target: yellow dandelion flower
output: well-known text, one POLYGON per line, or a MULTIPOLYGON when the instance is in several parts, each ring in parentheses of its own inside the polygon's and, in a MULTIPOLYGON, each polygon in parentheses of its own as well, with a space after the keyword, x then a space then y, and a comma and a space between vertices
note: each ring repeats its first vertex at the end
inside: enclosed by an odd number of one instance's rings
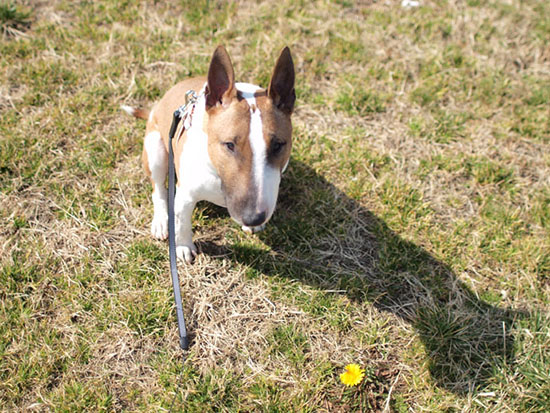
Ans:
POLYGON ((359 384, 362 380, 365 375, 364 370, 360 368, 359 364, 348 364, 345 368, 345 372, 340 375, 341 382, 347 386, 355 386, 359 384))

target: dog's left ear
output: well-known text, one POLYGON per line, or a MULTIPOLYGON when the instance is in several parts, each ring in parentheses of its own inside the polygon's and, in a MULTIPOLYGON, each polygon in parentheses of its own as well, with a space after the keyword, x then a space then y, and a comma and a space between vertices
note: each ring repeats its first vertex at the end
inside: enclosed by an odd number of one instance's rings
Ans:
POLYGON ((291 114, 293 110, 296 98, 294 86, 295 80, 295 74, 293 62, 289 47, 285 47, 282 51, 276 63, 268 90, 268 95, 272 100, 275 106, 287 114, 291 114))
POLYGON ((220 104, 226 106, 236 97, 236 93, 233 67, 229 56, 226 50, 223 46, 218 46, 215 51, 211 60, 207 79, 206 98, 206 105, 207 109, 211 108, 220 104))

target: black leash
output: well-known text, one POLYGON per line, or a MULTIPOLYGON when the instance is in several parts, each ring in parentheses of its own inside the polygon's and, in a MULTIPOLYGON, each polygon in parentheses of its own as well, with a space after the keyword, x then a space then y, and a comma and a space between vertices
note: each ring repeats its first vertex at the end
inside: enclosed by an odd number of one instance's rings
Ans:
MULTIPOLYGON (((169 160, 168 183, 168 221, 170 266, 174 295, 180 342, 180 347, 183 351, 188 350, 189 344, 183 311, 179 278, 177 270, 177 265, 175 235, 175 213, 174 209, 175 191, 175 177, 176 179, 173 146, 172 142, 181 121, 186 121, 189 115, 188 110, 191 104, 191 111, 197 99, 197 95, 193 90, 189 90, 185 95, 186 103, 175 111, 169 134, 169 160)), ((186 128, 184 123, 183 128, 186 128)))
POLYGON ((169 248, 170 266, 174 295, 180 342, 180 347, 183 351, 188 350, 189 344, 183 311, 179 278, 177 270, 176 245, 175 242, 175 214, 174 209, 175 187, 175 170, 173 149, 172 142, 179 123, 182 118, 182 114, 179 109, 174 112, 173 120, 169 134, 169 144, 168 199, 168 216, 169 248))
MULTIPOLYGON (((169 148, 168 193, 168 217, 169 249, 170 267, 176 311, 178 327, 180 346, 182 350, 183 363, 185 363, 186 357, 186 352, 189 347, 189 341, 186 328, 181 295, 180 284, 177 268, 177 264, 175 234, 175 213, 174 209, 175 193, 175 178, 176 180, 173 146, 173 140, 181 120, 185 121, 189 114, 187 110, 189 106, 194 104, 197 98, 195 91, 188 91, 186 94, 186 103, 175 111, 169 134, 169 140, 168 144, 169 148)), ((177 393, 175 392, 169 411, 172 411, 177 393)), ((180 375, 180 386, 184 370, 182 365, 182 371, 180 375)))

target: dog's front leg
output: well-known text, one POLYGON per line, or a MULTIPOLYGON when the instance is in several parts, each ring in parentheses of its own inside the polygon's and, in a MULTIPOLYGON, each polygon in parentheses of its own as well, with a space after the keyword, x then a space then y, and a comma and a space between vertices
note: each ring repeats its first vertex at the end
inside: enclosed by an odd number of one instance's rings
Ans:
POLYGON ((178 188, 176 192, 174 205, 175 213, 176 249, 177 257, 187 263, 191 264, 197 254, 197 250, 192 241, 192 213, 196 203, 194 200, 185 194, 178 188))

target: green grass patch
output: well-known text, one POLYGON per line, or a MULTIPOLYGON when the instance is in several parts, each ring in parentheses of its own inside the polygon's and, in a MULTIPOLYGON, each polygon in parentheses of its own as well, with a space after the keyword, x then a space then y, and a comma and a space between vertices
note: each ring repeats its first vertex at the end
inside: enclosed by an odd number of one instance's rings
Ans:
POLYGON ((0 31, 6 35, 13 35, 21 31, 29 28, 31 23, 31 12, 22 6, 12 2, 3 1, 0 5, 0 31))
POLYGON ((545 412, 549 410, 548 322, 550 255, 549 136, 547 56, 549 6, 539 1, 512 3, 475 1, 426 3, 410 9, 378 2, 325 1, 273 2, 178 1, 174 3, 106 0, 77 3, 61 0, 50 2, 0 2, 0 406, 6 411, 157 411, 170 409, 188 411, 398 411, 545 412), (282 179, 276 211, 264 232, 245 235, 224 209, 201 201, 193 213, 194 239, 201 253, 194 264, 178 267, 192 347, 183 366, 178 343, 166 243, 150 238, 152 206, 149 182, 140 169, 145 122, 125 116, 118 108, 122 104, 150 108, 176 81, 206 73, 216 45, 225 44, 234 63, 236 80, 268 86, 278 52, 288 44, 295 61, 297 105, 293 116, 293 157, 282 179), (338 377, 346 364, 355 362, 367 371, 358 387, 344 388, 338 377))
POLYGON ((366 116, 373 113, 380 113, 386 111, 385 103, 388 99, 374 92, 370 92, 358 86, 358 87, 351 89, 343 89, 338 95, 336 99, 336 104, 338 109, 344 111, 349 115, 354 116, 366 116))

